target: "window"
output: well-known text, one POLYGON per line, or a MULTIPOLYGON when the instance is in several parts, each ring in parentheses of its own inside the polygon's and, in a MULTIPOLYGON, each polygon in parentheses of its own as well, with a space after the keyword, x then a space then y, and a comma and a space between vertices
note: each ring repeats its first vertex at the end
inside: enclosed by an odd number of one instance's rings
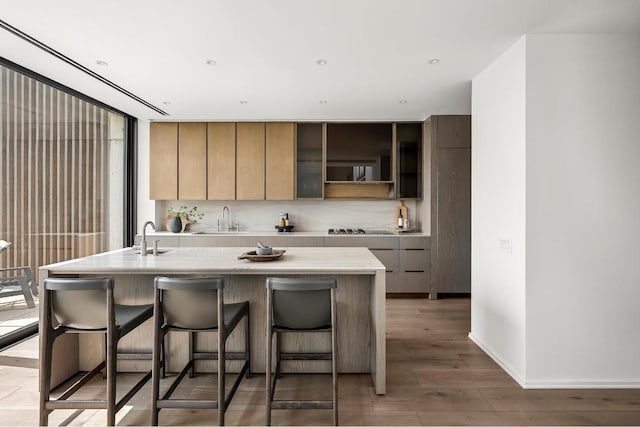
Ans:
POLYGON ((27 275, 29 270, 36 285, 40 266, 122 247, 129 243, 125 237, 133 218, 125 213, 125 205, 129 206, 134 187, 129 177, 132 167, 126 162, 133 162, 127 128, 133 119, 89 99, 73 91, 12 66, 0 64, 0 240, 12 243, 0 252, 0 266, 5 270, 0 273, 0 340, 38 321, 37 287, 29 285, 27 290, 18 278, 27 275))

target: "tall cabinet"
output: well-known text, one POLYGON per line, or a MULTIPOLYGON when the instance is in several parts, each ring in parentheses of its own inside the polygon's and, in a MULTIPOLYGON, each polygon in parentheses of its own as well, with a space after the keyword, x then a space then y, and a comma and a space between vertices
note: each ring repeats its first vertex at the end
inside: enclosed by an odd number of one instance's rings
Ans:
POLYGON ((430 299, 436 299, 438 293, 471 293, 471 116, 432 116, 425 121, 426 143, 430 150, 431 168, 431 284, 430 299))

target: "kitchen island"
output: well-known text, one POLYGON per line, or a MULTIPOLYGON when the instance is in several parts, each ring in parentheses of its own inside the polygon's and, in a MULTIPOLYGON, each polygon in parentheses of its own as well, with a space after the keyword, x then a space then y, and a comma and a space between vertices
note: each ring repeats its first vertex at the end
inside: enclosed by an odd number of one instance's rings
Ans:
MULTIPOLYGON (((370 373, 377 394, 384 394, 386 386, 385 305, 385 267, 368 249, 360 247, 331 248, 291 247, 280 260, 269 262, 253 262, 238 259, 239 255, 252 248, 224 247, 210 248, 182 247, 170 249, 158 256, 141 256, 128 248, 40 267, 40 282, 47 277, 77 277, 108 276, 114 278, 116 303, 125 304, 140 304, 153 302, 153 278, 159 275, 184 276, 221 275, 226 279, 224 294, 225 302, 248 300, 251 306, 251 343, 252 347, 251 368, 253 372, 264 372, 266 276, 334 276, 339 280, 336 294, 338 334, 338 371, 344 373, 370 373)), ((97 333, 78 336, 69 335, 57 341, 54 350, 54 377, 51 384, 59 383, 79 370, 89 370, 102 359, 103 340, 97 333)), ((330 335, 297 333, 289 335, 282 340, 282 351, 326 351, 330 345, 330 335)), ((151 346, 152 324, 151 319, 121 340, 119 351, 149 353, 151 346)), ((175 371, 183 366, 187 359, 188 334, 170 333, 168 340, 168 371, 175 371)), ((283 372, 330 372, 329 361, 283 361, 283 372)), ((149 361, 119 360, 119 370, 140 371, 149 369, 149 361)), ((199 333, 197 342, 198 350, 215 350, 214 333, 199 333)), ((228 350, 233 351, 242 349, 244 328, 237 328, 228 343, 228 350)), ((198 361, 197 369, 203 371, 215 371, 214 362, 198 361)), ((229 371, 233 371, 235 362, 229 362, 229 371)))

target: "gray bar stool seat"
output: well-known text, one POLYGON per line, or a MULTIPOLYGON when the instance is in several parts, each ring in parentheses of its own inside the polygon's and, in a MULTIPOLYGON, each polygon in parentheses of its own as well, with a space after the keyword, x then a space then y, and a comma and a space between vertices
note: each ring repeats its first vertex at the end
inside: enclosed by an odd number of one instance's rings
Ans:
POLYGON ((107 425, 115 425, 115 415, 151 377, 151 371, 147 372, 120 400, 116 402, 116 365, 118 356, 117 347, 119 340, 152 316, 154 306, 150 304, 134 306, 115 304, 113 292, 114 283, 112 278, 46 278, 44 282, 44 289, 41 296, 42 314, 40 373, 40 425, 47 425, 49 413, 56 409, 107 409, 107 425), (53 345, 56 338, 65 333, 101 333, 106 335, 106 358, 99 365, 78 380, 53 401, 50 397, 50 388, 52 353, 53 345), (106 366, 107 398, 100 400, 69 400, 70 397, 106 366), (58 324, 54 326, 54 316, 58 324))
POLYGON ((266 342, 266 404, 265 425, 271 425, 271 409, 333 409, 333 423, 338 426, 337 383, 337 331, 335 297, 337 282, 335 278, 283 278, 269 277, 266 282, 267 292, 266 322, 267 326, 266 342), (281 360, 332 360, 333 399, 329 401, 315 400, 274 400, 277 380, 280 376, 280 368, 281 360), (331 333, 331 353, 281 353, 279 335, 288 332, 306 332, 331 333), (272 342, 274 334, 276 342, 276 360, 275 375, 271 372, 273 346, 272 342))
POLYGON ((243 377, 250 377, 250 307, 247 301, 229 304, 223 304, 224 277, 182 278, 156 277, 155 283, 153 365, 151 425, 157 425, 160 409, 170 408, 181 409, 218 409, 218 425, 224 425, 224 415, 243 377), (218 400, 190 399, 172 399, 171 396, 187 373, 193 378, 195 368, 195 360, 218 360, 218 400), (164 355, 164 338, 169 331, 185 331, 189 333, 189 360, 161 398, 159 391, 161 368, 166 369, 166 359, 164 355), (226 352, 226 340, 245 317, 245 352, 226 352), (217 331, 218 352, 196 352, 196 332, 217 331), (243 360, 244 362, 228 394, 225 393, 225 360, 243 360))

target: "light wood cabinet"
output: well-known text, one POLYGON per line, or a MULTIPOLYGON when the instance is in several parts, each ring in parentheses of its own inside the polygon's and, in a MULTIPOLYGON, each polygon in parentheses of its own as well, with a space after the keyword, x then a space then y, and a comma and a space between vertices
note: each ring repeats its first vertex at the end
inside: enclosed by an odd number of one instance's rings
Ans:
POLYGON ((237 126, 236 142, 237 152, 236 162, 237 166, 236 177, 236 200, 265 200, 265 123, 238 123, 237 126))
POLYGON ((295 168, 295 123, 266 123, 266 148, 265 153, 266 157, 265 184, 266 200, 294 200, 295 168))
POLYGON ((178 154, 178 199, 183 200, 205 200, 207 195, 207 132, 206 123, 179 123, 178 154))
POLYGON ((150 177, 149 198, 155 200, 176 200, 178 196, 178 123, 170 123, 158 122, 150 124, 150 153, 149 157, 150 167, 150 177))
POLYGON ((207 153, 207 199, 212 200, 234 200, 236 196, 236 123, 207 123, 207 142, 208 146, 207 153))
POLYGON ((295 200, 296 123, 151 123, 150 148, 150 198, 157 200, 295 200))

